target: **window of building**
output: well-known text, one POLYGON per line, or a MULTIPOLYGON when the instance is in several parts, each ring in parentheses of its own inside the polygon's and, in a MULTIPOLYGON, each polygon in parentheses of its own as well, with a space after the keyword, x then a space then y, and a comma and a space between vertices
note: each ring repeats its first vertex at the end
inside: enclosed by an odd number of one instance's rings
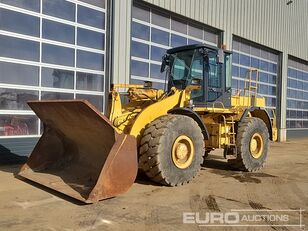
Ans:
POLYGON ((74 3, 66 1, 67 0, 43 0, 43 12, 44 14, 59 18, 71 21, 75 21, 75 9, 76 5, 74 3))
POLYGON ((25 14, 14 11, 1 8, 0 9, 0 30, 11 31, 9 32, 19 33, 32 36, 39 37, 40 33, 40 28, 39 19, 38 17, 25 14))
POLYGON ((74 53, 75 52, 74 49, 60 46, 48 44, 43 44, 42 47, 42 60, 45 64, 46 63, 61 65, 67 66, 74 67, 75 62, 74 53))
POLYGON ((16 84, 21 85, 34 86, 38 86, 39 84, 39 68, 38 66, 19 64, 7 62, 0 62, 0 83, 16 85, 16 84))
POLYGON ((88 73, 77 72, 76 88, 79 90, 94 91, 99 91, 99 92, 103 91, 104 87, 104 77, 105 76, 88 73))
POLYGON ((43 67, 42 69, 41 78, 41 84, 43 87, 54 88, 73 89, 74 89, 74 71, 69 71, 60 69, 52 68, 47 68, 43 67))
POLYGON ((42 30, 42 34, 43 38, 51 40, 53 40, 66 43, 74 44, 75 42, 75 30, 74 26, 69 25, 44 19, 43 21, 42 30))
POLYGON ((38 12, 40 11, 40 0, 0 0, 0 3, 4 3, 5 4, 10 5, 24 9, 33 11, 38 12))
POLYGON ((104 50, 105 48, 105 34, 99 32, 88 30, 89 29, 78 28, 77 36, 77 44, 80 46, 88 47, 100 50, 104 50))
POLYGON ((31 61, 39 61, 40 47, 40 46, 39 42, 22 39, 9 36, 1 35, 0 33, 0 57, 4 57, 17 59, 31 61))
POLYGON ((16 89, 6 88, 0 88, 0 110, 21 110, 19 111, 29 110, 29 106, 27 105, 27 101, 38 100, 38 93, 37 91, 27 90, 16 89))

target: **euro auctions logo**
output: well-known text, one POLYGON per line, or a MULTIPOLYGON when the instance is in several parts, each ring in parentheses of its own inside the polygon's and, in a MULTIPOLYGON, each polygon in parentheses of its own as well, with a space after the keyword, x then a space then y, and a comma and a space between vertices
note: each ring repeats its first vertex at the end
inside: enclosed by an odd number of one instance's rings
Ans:
POLYGON ((239 227, 243 226, 250 227, 296 227, 303 229, 305 225, 302 222, 302 213, 304 210, 286 210, 232 210, 228 212, 207 212, 203 213, 197 212, 183 212, 183 224, 194 224, 200 226, 212 226, 239 227))
POLYGON ((218 212, 199 214, 201 213, 198 212, 194 213, 183 213, 183 223, 186 224, 239 224, 240 222, 240 214, 236 212, 218 213, 218 212))

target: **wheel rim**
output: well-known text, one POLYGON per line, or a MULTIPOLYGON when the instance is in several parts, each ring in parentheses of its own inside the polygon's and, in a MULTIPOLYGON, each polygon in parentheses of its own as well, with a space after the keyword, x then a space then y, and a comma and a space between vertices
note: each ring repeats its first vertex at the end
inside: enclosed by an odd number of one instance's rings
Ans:
POLYGON ((253 158, 257 159, 261 157, 263 152, 264 146, 263 138, 262 137, 259 133, 255 133, 252 137, 250 143, 250 151, 253 158))
POLYGON ((183 169, 187 168, 192 164, 195 152, 193 143, 191 139, 188 136, 184 135, 180 135, 175 141, 172 148, 172 158, 173 162, 178 168, 183 169))

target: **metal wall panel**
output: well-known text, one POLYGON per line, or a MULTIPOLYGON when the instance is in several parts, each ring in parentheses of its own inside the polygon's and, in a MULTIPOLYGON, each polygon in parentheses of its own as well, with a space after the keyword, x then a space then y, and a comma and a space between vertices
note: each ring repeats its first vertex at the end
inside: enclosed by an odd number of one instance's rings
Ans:
POLYGON ((132 0, 127 0, 123 1, 117 0, 111 0, 113 3, 113 35, 112 42, 113 40, 112 51, 113 55, 112 60, 112 83, 129 83, 130 67, 130 51, 131 29, 131 16, 132 0))
POLYGON ((304 0, 297 0, 288 6, 285 0, 175 0, 144 0, 147 2, 212 26, 225 31, 225 42, 228 49, 232 49, 232 34, 242 37, 255 42, 289 54, 308 61, 308 45, 306 41, 308 40, 308 29, 307 25, 308 19, 308 1, 304 0))

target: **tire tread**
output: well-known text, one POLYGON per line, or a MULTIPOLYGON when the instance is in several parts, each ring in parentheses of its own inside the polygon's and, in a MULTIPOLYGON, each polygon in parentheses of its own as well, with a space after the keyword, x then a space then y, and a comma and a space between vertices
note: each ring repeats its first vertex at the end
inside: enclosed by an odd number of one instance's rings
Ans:
MULTIPOLYGON (((244 137, 246 137, 249 127, 254 125, 266 130, 267 130, 266 125, 264 123, 261 119, 254 117, 248 117, 244 119, 244 121, 239 124, 239 127, 237 133, 236 143, 237 149, 237 158, 235 159, 228 160, 232 168, 244 171, 253 172, 257 171, 264 167, 265 163, 265 161, 262 162, 258 167, 254 168, 252 167, 247 158, 247 153, 245 153, 243 147, 245 144, 243 143, 244 137)), ((265 145, 264 149, 267 149, 263 151, 267 154, 269 145, 265 145)), ((269 137, 268 131, 267 131, 263 134, 266 134, 266 139, 270 138, 269 137)))
MULTIPOLYGON (((157 183, 164 185, 175 186, 182 185, 187 183, 191 180, 178 184, 167 179, 164 173, 164 169, 161 168, 160 161, 160 156, 161 154, 160 149, 160 145, 162 145, 162 136, 166 135, 167 131, 172 124, 177 120, 184 116, 180 115, 167 115, 159 118, 147 125, 144 131, 143 136, 141 139, 139 151, 140 155, 139 160, 139 165, 140 167, 150 179, 157 183)), ((203 156, 200 156, 198 161, 200 162, 200 168, 195 170, 198 171, 201 169, 201 164, 203 161, 203 156)), ((196 124, 198 127, 198 125, 195 121, 191 119, 191 122, 196 124)), ((200 134, 202 135, 200 128, 200 134)))

